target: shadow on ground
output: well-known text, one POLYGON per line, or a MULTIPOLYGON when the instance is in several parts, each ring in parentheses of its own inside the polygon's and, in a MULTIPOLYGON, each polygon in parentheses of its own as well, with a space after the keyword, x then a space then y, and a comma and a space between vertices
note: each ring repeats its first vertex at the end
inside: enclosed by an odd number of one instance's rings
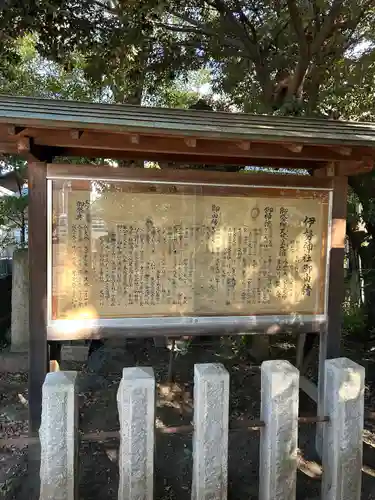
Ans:
MULTIPOLYGON (((157 383, 155 468, 155 499, 164 500, 171 499, 190 500, 192 469, 192 434, 163 434, 157 429, 163 426, 177 426, 191 423, 193 415, 193 368, 195 363, 210 362, 222 362, 228 370, 231 378, 230 405, 230 419, 258 419, 260 398, 260 371, 257 365, 233 350, 233 346, 228 342, 218 342, 193 347, 186 355, 178 355, 175 364, 174 385, 166 384, 168 368, 169 352, 164 348, 155 348, 152 342, 140 341, 114 346, 106 345, 98 350, 87 365, 79 365, 80 417, 80 430, 85 433, 100 431, 111 431, 119 429, 116 395, 121 376, 122 367, 137 366, 153 366, 157 383)), ((117 499, 118 481, 118 440, 97 443, 81 441, 79 451, 79 499, 90 500, 96 498, 117 499)), ((229 432, 229 475, 228 500, 258 499, 259 431, 241 431, 229 432)), ((298 473, 297 500, 311 500, 320 498, 320 478, 321 470, 314 449, 315 431, 312 425, 300 426, 299 445, 305 464, 298 473)), ((363 494, 362 500, 375 499, 375 415, 366 422, 364 453, 363 494)), ((15 498, 19 500, 37 500, 37 465, 34 461, 34 469, 30 469, 15 498)), ((279 349, 274 349, 273 356, 286 359, 294 353, 288 344, 280 344, 279 349)), ((314 414, 314 406, 305 395, 301 395, 300 414, 314 414)), ((375 388, 369 382, 366 394, 366 407, 369 417, 374 409, 372 401, 375 388)), ((368 368, 371 380, 375 380, 375 365, 368 368)), ((64 369, 78 368, 73 364, 67 364, 64 369)))

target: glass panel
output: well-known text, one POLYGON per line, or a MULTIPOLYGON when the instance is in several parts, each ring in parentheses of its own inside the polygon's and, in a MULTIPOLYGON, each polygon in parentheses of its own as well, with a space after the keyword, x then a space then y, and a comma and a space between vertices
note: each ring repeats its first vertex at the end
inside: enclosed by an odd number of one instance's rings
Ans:
POLYGON ((320 314, 324 312, 324 302, 328 216, 328 192, 315 190, 221 187, 166 183, 108 182, 85 180, 52 180, 52 319, 116 318, 162 316, 221 316, 287 314, 320 314))
POLYGON ((280 196, 279 190, 255 189, 250 192, 238 191, 230 194, 210 193, 204 190, 203 195, 197 199, 197 218, 199 225, 207 228, 204 238, 197 247, 205 250, 196 254, 196 266, 200 271, 195 280, 196 300, 196 314, 214 314, 220 311, 222 315, 293 314, 312 314, 323 313, 324 282, 328 201, 327 192, 318 197, 312 192, 287 190, 280 196))

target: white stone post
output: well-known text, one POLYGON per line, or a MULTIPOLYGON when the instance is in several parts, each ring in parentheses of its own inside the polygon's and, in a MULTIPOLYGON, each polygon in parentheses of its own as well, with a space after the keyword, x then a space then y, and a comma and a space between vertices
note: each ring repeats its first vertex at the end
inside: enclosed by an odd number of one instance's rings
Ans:
POLYGON ((194 368, 194 422, 192 500, 225 500, 227 496, 228 429, 229 423, 229 374, 222 364, 196 364, 194 368))
POLYGON ((29 278, 28 249, 20 249, 13 252, 12 271, 12 303, 11 326, 11 350, 18 352, 27 352, 29 347, 29 278))
POLYGON ((322 458, 323 468, 322 491, 322 500, 360 500, 361 495, 362 457, 362 438, 364 419, 364 391, 365 371, 363 367, 346 358, 332 359, 325 362, 324 406, 324 413, 331 420, 323 425, 323 454, 322 458))
POLYGON ((118 500, 153 500, 154 470, 154 446, 155 406, 155 382, 153 370, 149 367, 123 368, 123 374, 118 391, 117 397, 120 427, 119 476, 119 485, 118 500))
POLYGON ((39 433, 41 446, 40 485, 40 500, 73 500, 77 498, 77 490, 78 410, 76 388, 76 382, 77 372, 72 371, 62 372, 51 372, 47 374, 42 390, 43 396, 41 425, 39 433))
POLYGON ((299 371, 287 361, 264 361, 261 366, 261 419, 266 425, 261 429, 260 450, 259 493, 259 500, 295 499, 296 495, 297 454, 298 432, 299 384, 299 371))

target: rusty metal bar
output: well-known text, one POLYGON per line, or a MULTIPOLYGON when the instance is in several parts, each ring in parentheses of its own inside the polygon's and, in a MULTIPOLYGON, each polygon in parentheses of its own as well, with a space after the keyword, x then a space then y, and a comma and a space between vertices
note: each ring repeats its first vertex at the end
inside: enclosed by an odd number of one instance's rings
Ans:
POLYGON ((308 417, 310 416, 306 416, 304 417, 299 417, 298 419, 298 423, 301 424, 309 424, 322 423, 329 422, 329 418, 328 416, 318 417, 320 416, 316 416, 308 417))
POLYGON ((238 431, 245 430, 254 431, 258 430, 263 427, 265 427, 265 425, 264 421, 260 420, 234 420, 229 422, 229 431, 238 431))
MULTIPOLYGON (((261 420, 235 420, 230 423, 229 431, 233 432, 238 431, 256 431, 265 426, 265 423, 261 420)), ((119 431, 97 431, 99 432, 83 433, 79 434, 82 441, 99 442, 112 439, 119 439, 119 431)), ((39 437, 17 436, 19 437, 5 438, 0 439, 0 446, 25 446, 39 442, 39 437)), ((176 434, 185 434, 192 433, 194 429, 193 424, 171 427, 157 427, 156 431, 163 434, 167 434, 171 435, 176 434)), ((299 425, 322 423, 330 422, 328 416, 321 417, 317 416, 302 416, 298 418, 299 425)))

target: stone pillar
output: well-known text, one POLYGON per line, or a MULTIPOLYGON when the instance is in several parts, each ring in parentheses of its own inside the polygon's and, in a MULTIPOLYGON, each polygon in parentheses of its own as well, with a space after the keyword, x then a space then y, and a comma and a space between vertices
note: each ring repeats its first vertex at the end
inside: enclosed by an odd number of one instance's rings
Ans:
POLYGON ((123 374, 118 391, 117 397, 120 427, 119 476, 119 485, 118 500, 153 500, 154 468, 155 384, 153 369, 148 367, 123 368, 123 374))
POLYGON ((364 419, 364 391, 365 371, 363 367, 346 358, 340 358, 325 361, 324 413, 329 417, 330 421, 324 424, 323 433, 323 452, 322 461, 324 474, 322 480, 322 500, 360 500, 361 495, 362 459, 362 438, 364 419))
POLYGON ((194 422, 192 500, 225 500, 227 496, 228 429, 229 397, 229 374, 222 364, 196 364, 194 368, 194 422))
POLYGON ((28 250, 26 249, 15 250, 13 255, 12 272, 12 304, 11 327, 11 351, 28 351, 29 343, 29 279, 28 250))
POLYGON ((40 500, 76 500, 78 473, 77 472, 78 428, 78 409, 76 387, 77 372, 71 371, 65 372, 50 372, 46 376, 42 391, 43 400, 41 426, 39 431, 41 448, 40 483, 40 500))
POLYGON ((273 500, 279 498, 294 499, 296 495, 297 454, 298 432, 299 377, 299 371, 288 362, 276 360, 263 362, 261 366, 261 418, 265 423, 265 427, 261 428, 260 449, 259 494, 259 500, 273 500))

